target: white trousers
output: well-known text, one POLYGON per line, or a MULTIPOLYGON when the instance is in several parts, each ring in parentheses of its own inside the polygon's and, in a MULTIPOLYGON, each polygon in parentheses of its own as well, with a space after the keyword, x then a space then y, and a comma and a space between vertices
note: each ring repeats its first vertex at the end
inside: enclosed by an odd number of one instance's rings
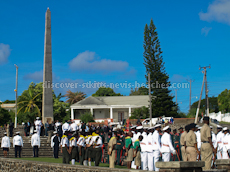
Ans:
POLYGON ((165 162, 169 162, 170 160, 171 153, 169 152, 166 152, 162 153, 162 161, 165 162))
POLYGON ((154 163, 154 170, 152 171, 159 171, 159 168, 156 168, 155 164, 157 164, 155 163, 159 161, 160 153, 160 151, 156 150, 153 151, 154 163))
POLYGON ((217 151, 217 159, 223 159, 222 155, 222 151, 217 151))
POLYGON ((154 171, 154 165, 153 167, 154 163, 153 165, 154 161, 153 152, 147 152, 147 157, 148 155, 147 159, 148 157, 148 170, 150 171, 154 171))
POLYGON ((148 153, 146 152, 141 152, 141 169, 144 170, 148 170, 148 153))
POLYGON ((229 159, 228 152, 227 151, 223 151, 222 154, 223 155, 222 159, 229 159))

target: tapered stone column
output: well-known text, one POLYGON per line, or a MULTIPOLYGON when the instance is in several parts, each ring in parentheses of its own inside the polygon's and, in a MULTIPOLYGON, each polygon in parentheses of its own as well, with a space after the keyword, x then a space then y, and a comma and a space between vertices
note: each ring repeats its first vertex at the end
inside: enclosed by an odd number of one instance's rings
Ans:
POLYGON ((44 125, 47 120, 50 122, 53 121, 53 104, 52 85, 52 59, 51 40, 51 13, 49 9, 49 7, 46 12, 45 23, 45 32, 44 51, 44 59, 43 78, 43 93, 42 112, 42 121, 44 125))

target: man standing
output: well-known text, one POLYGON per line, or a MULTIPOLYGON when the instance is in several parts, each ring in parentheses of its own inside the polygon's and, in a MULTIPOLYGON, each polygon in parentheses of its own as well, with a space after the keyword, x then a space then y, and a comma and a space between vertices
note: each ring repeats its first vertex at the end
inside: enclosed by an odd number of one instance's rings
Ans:
POLYGON ((159 168, 156 168, 156 164, 155 166, 156 162, 160 161, 159 160, 161 147, 160 137, 159 132, 161 128, 161 124, 157 124, 155 127, 155 130, 152 137, 153 152, 154 164, 154 171, 159 171, 159 168))
POLYGON ((16 132, 16 136, 14 136, 13 141, 13 146, 15 149, 15 158, 17 158, 17 151, 19 154, 19 158, 21 158, 21 150, 23 146, 23 140, 21 136, 20 137, 20 132, 16 132))
POLYGON ((141 134, 138 139, 135 141, 134 146, 134 153, 135 161, 136 169, 139 169, 141 166, 141 158, 140 151, 141 153, 140 141, 142 141, 143 137, 141 134))
POLYGON ((76 132, 78 129, 78 127, 76 123, 75 122, 74 120, 70 126, 70 131, 72 132, 76 132))
POLYGON ((69 141, 67 136, 68 134, 67 130, 62 137, 61 142, 61 152, 63 155, 63 163, 65 164, 69 164, 69 157, 70 159, 69 154, 69 141))
POLYGON ((85 132, 81 132, 81 134, 77 142, 78 149, 79 155, 80 166, 81 164, 82 166, 85 159, 85 145, 86 147, 85 142, 85 132))
POLYGON ((187 125, 185 126, 185 130, 181 135, 180 142, 181 148, 181 152, 183 161, 188 161, 185 147, 186 136, 189 131, 189 125, 187 125))
POLYGON ((4 138, 3 136, 1 143, 1 146, 3 149, 4 158, 7 158, 7 154, 9 150, 10 146, 10 140, 8 136, 7 137, 7 132, 5 132, 4 134, 4 138))
POLYGON ((116 152, 115 147, 117 143, 118 138, 119 139, 117 135, 117 133, 118 132, 114 131, 114 136, 110 138, 112 139, 109 140, 108 147, 109 163, 109 168, 115 168, 115 159, 116 161, 115 156, 116 152))
POLYGON ((229 159, 230 157, 229 156, 230 142, 230 136, 228 132, 229 132, 228 128, 226 127, 224 128, 223 129, 224 134, 223 139, 223 159, 229 159))
POLYGON ((178 134, 176 129, 174 129, 173 132, 173 144, 174 148, 177 152, 177 156, 175 157, 175 161, 179 161, 180 159, 179 155, 180 157, 180 143, 179 145, 180 138, 179 134, 178 134))
POLYGON ((127 161, 127 165, 128 169, 131 169, 131 162, 133 159, 133 147, 132 140, 131 138, 133 137, 133 133, 131 132, 129 132, 127 137, 125 139, 125 145, 126 151, 125 156, 127 156, 126 161, 127 161))
POLYGON ((51 138, 52 143, 51 141, 53 149, 54 158, 58 158, 59 149, 60 143, 60 138, 57 132, 57 131, 52 132, 55 134, 55 135, 51 137, 51 138))
POLYGON ((70 130, 70 128, 69 124, 67 120, 65 120, 65 122, 62 126, 62 130, 64 134, 65 132, 70 130))
POLYGON ((38 135, 40 136, 41 129, 42 123, 39 117, 36 117, 35 126, 36 130, 38 135))
POLYGON ((38 148, 40 148, 40 137, 35 129, 34 133, 31 138, 31 145, 33 148, 33 157, 38 157, 38 148))
POLYGON ((224 135, 222 131, 222 127, 219 125, 217 125, 217 136, 216 143, 214 147, 216 149, 217 153, 217 159, 221 159, 223 158, 222 154, 223 156, 222 150, 223 152, 223 139, 224 135))
POLYGON ((69 150, 71 157, 71 161, 72 165, 75 165, 75 161, 78 160, 78 156, 77 143, 77 133, 76 132, 71 136, 73 136, 70 140, 70 150, 69 150))
POLYGON ((9 131, 10 137, 13 137, 13 134, 14 124, 10 119, 9 127, 9 131))
POLYGON ((202 141, 201 150, 201 160, 204 161, 205 161, 205 167, 203 167, 203 170, 209 170, 211 169, 211 165, 213 153, 216 154, 215 150, 212 144, 211 134, 211 130, 209 126, 209 117, 205 116, 203 119, 203 123, 204 123, 203 127, 202 127, 200 132, 201 134, 201 143, 202 141))
POLYGON ((170 159, 171 152, 174 156, 176 153, 176 152, 173 146, 172 145, 171 137, 169 133, 170 133, 169 126, 165 126, 167 127, 163 128, 164 133, 162 137, 161 136, 161 140, 162 148, 161 146, 162 160, 163 162, 167 162, 171 160, 170 159))
POLYGON ((102 144, 102 139, 99 135, 99 128, 98 130, 97 128, 96 133, 92 138, 93 146, 93 152, 95 159, 95 166, 99 166, 100 160, 101 160, 102 146, 103 142, 102 144))
POLYGON ((197 157, 197 154, 200 154, 200 152, 197 147, 197 140, 196 136, 194 132, 195 130, 196 124, 192 123, 191 125, 190 123, 190 130, 188 134, 186 136, 186 152, 188 159, 188 161, 196 161, 197 157))

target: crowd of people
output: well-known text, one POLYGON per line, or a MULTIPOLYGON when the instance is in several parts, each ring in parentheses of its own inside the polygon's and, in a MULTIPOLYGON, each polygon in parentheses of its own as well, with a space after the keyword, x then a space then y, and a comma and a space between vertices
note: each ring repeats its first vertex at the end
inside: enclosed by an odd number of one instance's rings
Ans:
MULTIPOLYGON (((204 117, 203 122, 203 126, 201 127, 193 123, 172 131, 170 127, 166 125, 161 129, 162 124, 157 124, 153 127, 144 127, 140 125, 135 126, 131 126, 128 128, 114 128, 106 126, 93 126, 82 123, 78 126, 75 122, 69 123, 67 120, 63 125, 57 121, 55 124, 49 124, 49 133, 51 145, 53 149, 53 157, 58 158, 59 149, 61 150, 63 162, 69 164, 70 162, 74 165, 76 161, 85 166, 91 166, 91 162, 94 162, 96 167, 107 159, 110 168, 115 168, 115 165, 122 165, 127 164, 128 169, 132 168, 153 171, 159 171, 159 169, 155 166, 156 162, 161 161, 165 162, 172 161, 205 161, 204 171, 215 167, 215 159, 229 159, 230 142, 230 136, 228 128, 217 125, 217 135, 212 131, 212 127, 209 124, 209 117, 204 117), (107 149, 107 158, 104 156, 107 149), (105 147, 105 142, 107 143, 107 147, 105 147), (176 133, 178 129, 180 133, 176 133)), ((37 118, 34 132, 31 138, 31 146, 33 147, 34 157, 38 157, 38 150, 40 146, 40 126, 41 122, 39 118, 37 118)), ((17 157, 17 151, 21 157, 21 149, 23 146, 23 140, 18 131, 13 139, 13 147, 15 147, 15 157, 17 157)), ((10 146, 10 138, 5 135, 2 139, 1 147, 3 148, 4 156, 6 156, 10 146)))

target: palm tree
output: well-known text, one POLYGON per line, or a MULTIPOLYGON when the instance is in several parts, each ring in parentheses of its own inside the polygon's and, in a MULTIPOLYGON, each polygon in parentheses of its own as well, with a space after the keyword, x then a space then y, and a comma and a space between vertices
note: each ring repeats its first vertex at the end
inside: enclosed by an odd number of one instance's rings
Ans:
POLYGON ((38 106, 37 107, 38 102, 36 100, 37 97, 43 93, 36 94, 33 89, 30 88, 24 92, 20 97, 19 100, 20 100, 18 104, 20 108, 17 113, 18 113, 22 110, 24 110, 24 114, 26 112, 32 112, 37 111, 40 117, 40 110, 38 106))
POLYGON ((86 97, 86 93, 85 95, 84 93, 79 91, 80 92, 76 91, 78 92, 73 92, 69 90, 68 90, 66 94, 63 96, 65 96, 67 100, 66 99, 66 103, 69 103, 70 105, 75 103, 79 101, 84 99, 86 97))

